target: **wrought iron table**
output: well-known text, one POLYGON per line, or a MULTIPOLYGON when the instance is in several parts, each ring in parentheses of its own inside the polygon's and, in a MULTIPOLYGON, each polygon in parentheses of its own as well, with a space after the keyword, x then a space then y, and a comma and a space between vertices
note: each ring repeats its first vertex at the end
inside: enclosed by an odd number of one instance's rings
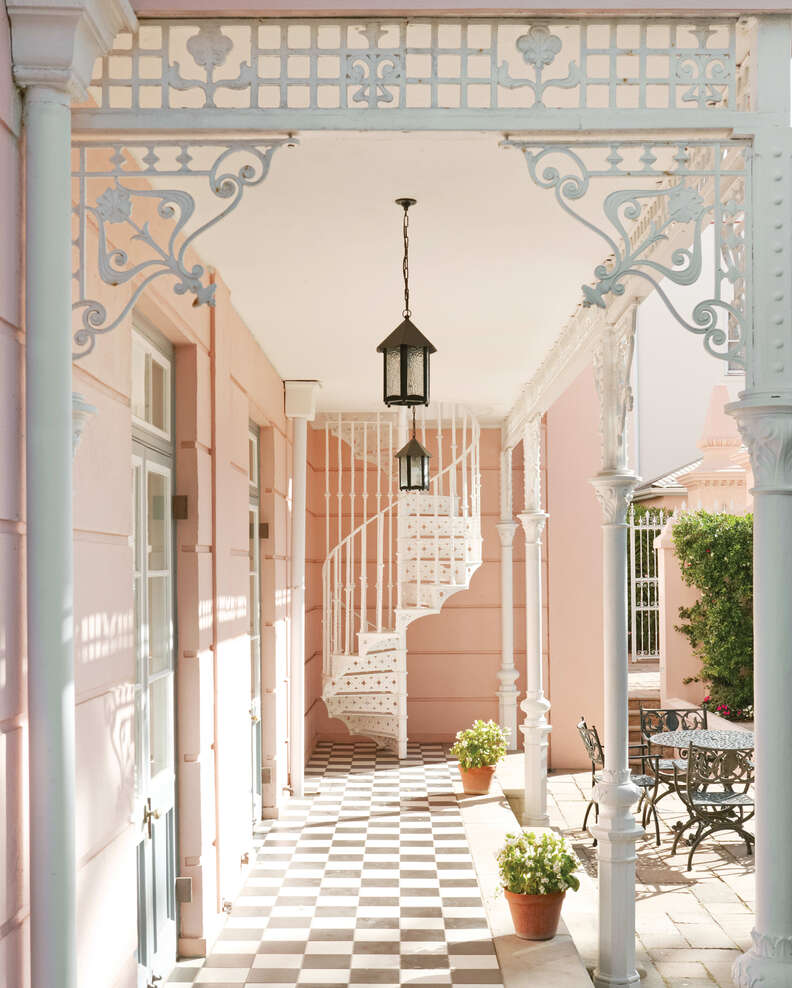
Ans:
POLYGON ((741 730, 723 730, 698 729, 664 732, 655 734, 650 737, 651 744, 660 747, 668 747, 686 751, 693 741, 697 747, 730 750, 752 750, 754 746, 754 737, 752 732, 741 730))

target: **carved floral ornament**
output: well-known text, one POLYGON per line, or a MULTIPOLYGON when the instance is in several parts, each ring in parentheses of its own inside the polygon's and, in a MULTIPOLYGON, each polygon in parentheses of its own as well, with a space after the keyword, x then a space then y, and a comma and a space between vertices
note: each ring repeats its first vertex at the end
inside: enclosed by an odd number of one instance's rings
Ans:
POLYGON ((792 406, 752 405, 740 402, 733 405, 729 409, 736 417, 740 434, 749 451, 755 482, 754 490, 760 492, 792 492, 792 406))

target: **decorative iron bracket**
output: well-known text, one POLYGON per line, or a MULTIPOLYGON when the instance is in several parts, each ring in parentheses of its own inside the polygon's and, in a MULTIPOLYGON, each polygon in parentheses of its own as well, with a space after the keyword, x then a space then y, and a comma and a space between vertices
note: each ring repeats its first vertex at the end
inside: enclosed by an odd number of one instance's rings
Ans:
POLYGON ((267 177, 274 152, 292 139, 225 141, 186 139, 182 140, 78 141, 73 146, 77 166, 73 172, 76 226, 74 279, 77 289, 73 310, 79 314, 79 325, 74 335, 76 361, 92 351, 98 335, 112 331, 129 315, 143 292, 158 278, 170 277, 176 295, 194 294, 193 305, 214 304, 214 285, 207 282, 205 266, 190 258, 190 251, 197 239, 236 209, 246 190, 259 184, 267 177), (104 303, 88 295, 89 244, 96 243, 95 268, 102 282, 110 286, 130 285, 131 291, 117 313, 109 314, 104 303), (206 178, 211 195, 223 206, 207 220, 196 222, 196 199, 183 188, 162 188, 163 183, 185 178, 206 178))
POLYGON ((749 331, 751 309, 747 293, 750 252, 748 244, 751 146, 741 141, 662 140, 589 142, 570 144, 507 140, 502 145, 522 151, 532 180, 539 188, 552 190, 560 208, 607 244, 608 258, 594 269, 594 284, 582 285, 583 305, 607 308, 606 295, 622 296, 631 279, 648 280, 674 318, 688 331, 702 336, 706 351, 734 365, 744 365, 744 342, 749 331), (680 310, 662 282, 689 287, 706 275, 701 235, 711 225, 715 236, 714 266, 711 275, 712 295, 699 300, 688 314, 680 310), (620 184, 602 196, 602 209, 606 223, 596 224, 574 206, 607 179, 620 184))

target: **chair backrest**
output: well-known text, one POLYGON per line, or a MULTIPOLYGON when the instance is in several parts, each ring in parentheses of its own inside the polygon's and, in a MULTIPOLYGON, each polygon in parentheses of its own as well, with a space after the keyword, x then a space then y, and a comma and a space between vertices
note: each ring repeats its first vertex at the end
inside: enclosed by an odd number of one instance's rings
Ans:
POLYGON ((604 767, 604 754, 602 746, 597 730, 595 726, 589 728, 581 715, 581 719, 577 726, 578 731, 582 740, 588 756, 592 764, 592 769, 595 769, 604 767))
POLYGON ((688 793, 707 791, 711 791, 713 786, 722 786, 734 790, 745 792, 754 781, 753 751, 747 750, 705 748, 691 743, 689 750, 686 774, 686 786, 688 793))
POLYGON ((649 743, 652 735, 672 731, 706 729, 707 725, 707 713, 706 708, 648 708, 640 707, 640 728, 642 740, 649 743))

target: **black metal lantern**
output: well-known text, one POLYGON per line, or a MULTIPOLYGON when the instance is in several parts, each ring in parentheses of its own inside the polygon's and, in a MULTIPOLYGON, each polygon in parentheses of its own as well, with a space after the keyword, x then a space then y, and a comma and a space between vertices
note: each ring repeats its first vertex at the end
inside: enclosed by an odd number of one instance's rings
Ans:
POLYGON ((396 455, 399 465, 399 486, 402 491, 419 490, 425 491, 429 489, 429 460, 431 455, 418 441, 415 434, 415 411, 413 407, 413 436, 396 455))
POLYGON ((412 322, 409 304, 408 231, 408 209, 417 201, 409 197, 395 200, 404 210, 403 227, 404 254, 403 258, 404 300, 403 322, 377 347, 377 351, 383 353, 383 398, 386 405, 397 405, 412 406, 429 404, 429 356, 437 350, 412 322))

